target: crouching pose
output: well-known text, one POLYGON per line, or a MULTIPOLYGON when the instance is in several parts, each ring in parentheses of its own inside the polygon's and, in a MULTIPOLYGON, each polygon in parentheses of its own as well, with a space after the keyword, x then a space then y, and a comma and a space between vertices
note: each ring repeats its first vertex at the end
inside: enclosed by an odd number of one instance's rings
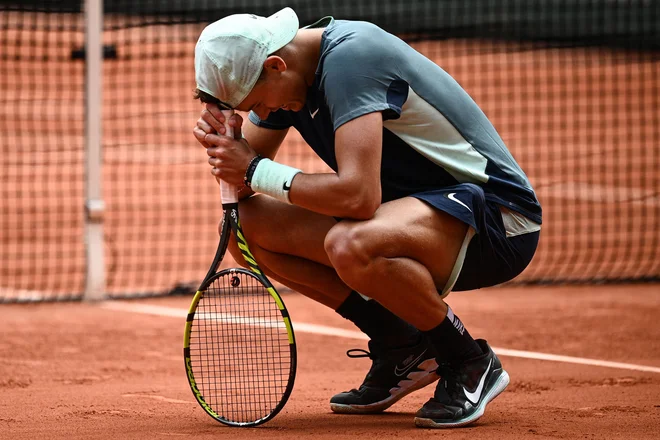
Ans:
MULTIPOLYGON (((195 54, 196 96, 206 105, 193 131, 196 138, 206 149, 214 176, 243 187, 240 215, 252 252, 268 276, 335 310, 369 336, 369 351, 350 350, 349 357, 368 356, 374 363, 359 388, 337 394, 330 399, 331 410, 340 413, 373 413, 383 411, 406 395, 439 379, 433 396, 415 415, 416 426, 438 428, 466 425, 480 418, 487 404, 505 389, 510 380, 498 358, 484 339, 475 340, 444 300, 448 292, 477 289, 511 280, 524 270, 536 251, 541 223, 541 208, 530 183, 483 112, 449 74, 401 40, 370 23, 325 18, 300 29, 296 14, 289 7, 268 18, 245 14, 229 16, 209 25, 200 35, 195 54), (290 127, 294 127, 333 173, 309 174, 275 161, 278 150, 290 127), (249 112, 249 122, 236 114, 227 122, 235 128, 235 138, 225 137, 223 108, 249 112)), ((234 245, 236 261, 243 261, 234 245)))

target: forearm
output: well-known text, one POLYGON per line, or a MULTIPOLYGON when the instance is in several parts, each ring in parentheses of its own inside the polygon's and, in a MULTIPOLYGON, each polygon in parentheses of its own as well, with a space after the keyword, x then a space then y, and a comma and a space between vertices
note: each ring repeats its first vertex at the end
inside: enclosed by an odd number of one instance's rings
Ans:
POLYGON ((380 204, 381 198, 380 185, 371 190, 367 185, 354 184, 349 181, 343 181, 337 173, 318 174, 305 174, 299 173, 295 177, 291 185, 289 196, 291 203, 317 213, 335 217, 358 219, 362 220, 371 218, 380 204))
MULTIPOLYGON (((197 139, 206 144, 213 175, 237 186, 246 183, 254 192, 266 194, 287 203, 292 203, 311 211, 330 216, 357 219, 371 219, 381 203, 380 165, 382 150, 382 118, 380 113, 371 113, 346 123, 337 130, 336 142, 337 173, 317 174, 303 174, 301 170, 272 161, 288 130, 271 130, 249 125, 244 133, 244 139, 238 140, 215 134, 207 134, 197 139)), ((241 119, 230 121, 240 128, 241 119)), ((240 195, 245 198, 250 192, 246 190, 240 195)))

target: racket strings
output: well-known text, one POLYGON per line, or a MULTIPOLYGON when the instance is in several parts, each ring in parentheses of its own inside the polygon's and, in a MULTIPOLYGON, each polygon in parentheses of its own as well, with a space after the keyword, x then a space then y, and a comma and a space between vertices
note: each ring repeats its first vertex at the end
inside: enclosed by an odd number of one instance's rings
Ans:
POLYGON ((192 368, 199 390, 207 403, 221 417, 234 422, 252 422, 269 415, 279 403, 287 387, 291 368, 291 351, 286 327, 276 303, 263 285, 253 276, 243 273, 227 273, 214 280, 198 303, 191 329, 190 347, 192 368))

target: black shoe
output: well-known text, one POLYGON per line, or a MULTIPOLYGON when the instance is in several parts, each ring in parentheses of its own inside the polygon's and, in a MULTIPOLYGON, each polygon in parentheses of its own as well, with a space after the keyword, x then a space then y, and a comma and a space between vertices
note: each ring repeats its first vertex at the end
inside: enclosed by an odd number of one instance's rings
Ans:
POLYGON ((363 414, 380 412, 388 408, 404 396, 436 381, 439 377, 436 372, 438 366, 435 358, 436 352, 423 336, 421 341, 414 346, 397 349, 385 349, 370 340, 369 345, 370 352, 359 349, 348 350, 347 355, 354 358, 361 357, 369 357, 374 362, 363 383, 359 388, 337 394, 330 399, 330 408, 337 413, 354 413, 363 414), (353 352, 362 352, 354 355, 353 352))
POLYGON ((509 383, 508 373, 503 369, 501 363, 485 340, 477 340, 478 345, 482 348, 483 354, 459 365, 439 364, 438 373, 441 377, 437 385, 434 396, 416 413, 415 422, 416 426, 430 428, 449 428, 463 426, 474 422, 483 415, 486 405, 503 391, 509 383))

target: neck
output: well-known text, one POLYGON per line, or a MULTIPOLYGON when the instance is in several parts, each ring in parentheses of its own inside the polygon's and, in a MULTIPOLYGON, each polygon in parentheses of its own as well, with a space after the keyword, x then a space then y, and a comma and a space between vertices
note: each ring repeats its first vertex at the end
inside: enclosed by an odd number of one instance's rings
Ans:
POLYGON ((308 87, 313 84, 320 56, 320 48, 323 31, 326 29, 320 28, 318 29, 300 29, 294 38, 289 44, 291 51, 294 56, 291 58, 295 60, 297 69, 304 78, 308 87))

